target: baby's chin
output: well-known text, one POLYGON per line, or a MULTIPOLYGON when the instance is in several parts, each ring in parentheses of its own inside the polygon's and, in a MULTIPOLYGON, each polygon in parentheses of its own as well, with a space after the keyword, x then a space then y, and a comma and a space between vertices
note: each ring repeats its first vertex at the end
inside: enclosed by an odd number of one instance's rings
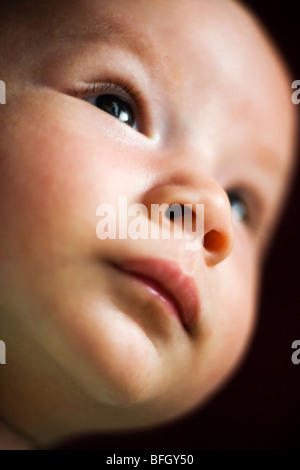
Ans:
POLYGON ((199 351, 199 361, 191 360, 192 356, 188 354, 180 361, 182 351, 168 352, 166 347, 156 348, 142 328, 124 314, 110 309, 104 313, 116 317, 112 325, 107 325, 105 337, 98 338, 97 344, 92 334, 84 339, 82 335, 72 342, 72 347, 68 346, 72 353, 64 355, 65 360, 69 354, 73 361, 64 363, 65 369, 82 391, 82 395, 88 398, 83 404, 94 418, 84 424, 84 430, 89 431, 101 431, 137 429, 171 422, 202 406, 228 379, 239 362, 245 347, 245 341, 216 355, 217 345, 209 338, 203 339, 203 344, 199 351))

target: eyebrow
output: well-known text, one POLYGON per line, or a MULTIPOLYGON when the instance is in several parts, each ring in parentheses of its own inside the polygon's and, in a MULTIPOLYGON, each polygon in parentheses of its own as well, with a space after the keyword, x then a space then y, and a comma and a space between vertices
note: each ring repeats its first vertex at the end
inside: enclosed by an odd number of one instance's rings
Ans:
MULTIPOLYGON (((255 167, 259 172, 272 178, 277 175, 281 174, 285 180, 289 174, 289 164, 288 166, 289 158, 285 159, 276 152, 276 150, 272 149, 267 146, 259 144, 255 153, 256 157, 254 159, 252 153, 248 154, 246 159, 240 160, 239 164, 242 165, 255 167)), ((237 164, 234 158, 230 162, 236 165, 237 164)))
POLYGON ((159 73, 164 66, 165 62, 165 57, 159 44, 150 32, 142 28, 137 24, 130 20, 126 17, 122 17, 118 14, 106 14, 99 17, 95 18, 93 22, 85 23, 81 21, 79 27, 69 28, 61 28, 57 30, 55 36, 58 41, 66 41, 76 48, 76 43, 84 44, 85 47, 101 43, 109 45, 118 41, 118 48, 124 49, 136 55, 144 64, 147 63, 151 68, 154 73, 159 73))
POLYGON ((110 16, 108 17, 102 17, 100 21, 95 24, 81 25, 80 30, 76 28, 73 29, 61 30, 57 32, 57 38, 67 40, 70 42, 79 41, 83 41, 87 43, 93 43, 101 41, 107 43, 117 38, 124 41, 124 44, 143 56, 146 50, 148 55, 152 56, 151 51, 155 46, 153 39, 145 31, 139 30, 135 24, 134 28, 125 18, 120 18, 116 16, 110 16))

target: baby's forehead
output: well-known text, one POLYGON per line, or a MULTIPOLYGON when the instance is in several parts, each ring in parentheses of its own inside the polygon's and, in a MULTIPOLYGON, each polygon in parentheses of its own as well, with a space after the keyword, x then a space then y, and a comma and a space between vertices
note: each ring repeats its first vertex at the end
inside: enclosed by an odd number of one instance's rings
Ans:
MULTIPOLYGON (((250 36, 250 40, 258 42, 264 38, 257 34, 258 29, 255 23, 240 5, 234 0, 185 0, 173 0, 171 9, 169 0, 152 0, 148 2, 138 2, 134 0, 75 0, 53 0, 49 2, 45 0, 13 0, 4 4, 1 10, 1 29, 5 29, 5 24, 23 27, 23 31, 44 38, 50 43, 68 37, 80 39, 91 38, 100 32, 102 36, 110 37, 117 28, 119 32, 126 29, 135 30, 135 40, 142 40, 142 31, 159 36, 162 31, 173 35, 168 37, 171 43, 184 33, 188 33, 194 23, 198 24, 198 29, 212 32, 217 29, 226 36, 239 34, 243 31, 242 37, 250 36)), ((199 40, 199 35, 195 36, 192 32, 190 39, 194 36, 195 43, 199 40)), ((215 44, 216 50, 220 44, 215 44)), ((238 46, 242 47, 241 41, 238 46)))
POLYGON ((182 29, 188 30, 192 22, 199 21, 199 29, 209 21, 209 26, 211 30, 223 23, 223 30, 229 32, 235 32, 229 29, 235 24, 245 23, 245 11, 239 4, 237 0, 190 0, 172 0, 172 9, 169 0, 152 0, 148 2, 141 2, 134 0, 78 0, 54 0, 50 2, 45 0, 13 0, 6 2, 0 0, 1 14, 0 22, 2 27, 12 22, 16 25, 29 24, 32 31, 45 35, 51 31, 54 36, 48 37, 49 42, 63 34, 81 33, 92 34, 97 30, 110 32, 110 25, 127 25, 132 21, 136 29, 142 29, 151 24, 155 27, 159 26, 171 32, 179 34, 182 29), (135 17, 139 20, 134 22, 135 17))
MULTIPOLYGON (((161 41, 164 35, 168 35, 169 46, 176 49, 182 40, 186 42, 181 46, 190 47, 193 43, 201 54, 212 35, 215 40, 214 48, 217 54, 223 52, 228 45, 228 55, 232 55, 239 50, 246 54, 260 47, 265 48, 267 42, 256 22, 235 0, 193 0, 173 0, 171 9, 169 0, 152 0, 148 2, 138 2, 134 0, 60 0, 53 0, 49 2, 45 0, 13 0, 1 10, 1 29, 6 29, 5 25, 21 29, 24 35, 28 35, 35 39, 31 42, 24 41, 28 48, 40 42, 41 48, 45 44, 62 49, 69 39, 77 45, 89 39, 92 41, 97 38, 108 40, 118 39, 125 42, 132 38, 138 45, 146 41, 149 55, 153 50, 156 44, 156 51, 160 50, 166 59, 164 52, 166 44, 161 41)), ((219 63, 224 62, 224 58, 219 57, 219 63)), ((270 47, 268 53, 272 52, 270 47)))

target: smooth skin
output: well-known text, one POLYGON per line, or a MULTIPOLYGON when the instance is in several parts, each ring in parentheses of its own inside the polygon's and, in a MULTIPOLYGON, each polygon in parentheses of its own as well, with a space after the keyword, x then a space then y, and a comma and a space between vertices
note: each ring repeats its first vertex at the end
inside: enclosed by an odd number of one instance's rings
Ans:
POLYGON ((244 8, 229 0, 140 0, 81 0, 57 2, 30 2, 4 15, 0 51, 1 79, 7 83, 7 104, 0 108, 1 139, 0 144, 0 335, 7 347, 7 364, 0 369, 0 415, 8 427, 25 436, 29 445, 49 445, 62 438, 93 431, 140 428, 172 420, 201 404, 227 380, 240 362, 253 331, 259 289, 261 264, 284 200, 291 171, 294 148, 295 119, 287 71, 260 26, 244 8), (201 203, 205 205, 205 242, 202 250, 186 251, 183 240, 99 240, 96 235, 96 208, 102 203, 117 204, 120 195, 127 195, 128 204, 201 203), (110 263, 150 257, 176 262, 197 284, 200 306, 194 334, 187 333, 159 299, 113 269, 110 263), (135 124, 134 128, 89 102, 104 84, 131 106, 135 124), (240 220, 231 211, 228 194, 235 189, 248 215, 240 220))

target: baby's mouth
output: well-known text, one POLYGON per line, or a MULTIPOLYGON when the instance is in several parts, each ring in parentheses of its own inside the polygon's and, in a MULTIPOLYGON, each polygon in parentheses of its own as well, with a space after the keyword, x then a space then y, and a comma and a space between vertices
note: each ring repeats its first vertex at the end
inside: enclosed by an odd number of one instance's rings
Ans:
POLYGON ((149 258, 142 258, 126 261, 119 264, 111 263, 113 267, 123 274, 131 277, 136 281, 143 285, 144 288, 166 305, 170 313, 177 317, 185 330, 190 334, 192 334, 193 329, 197 322, 199 314, 199 300, 197 287, 193 278, 183 273, 179 265, 174 261, 149 258))

